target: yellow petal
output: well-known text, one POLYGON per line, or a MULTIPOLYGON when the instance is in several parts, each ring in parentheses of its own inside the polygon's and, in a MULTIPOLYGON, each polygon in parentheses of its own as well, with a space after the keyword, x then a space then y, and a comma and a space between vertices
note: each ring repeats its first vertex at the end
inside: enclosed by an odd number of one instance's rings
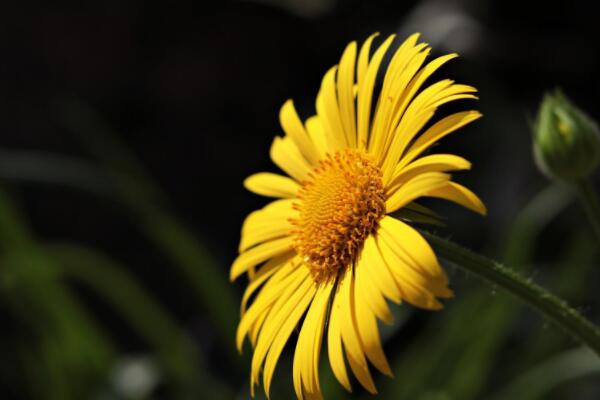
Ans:
POLYGON ((265 226, 282 223, 295 216, 297 212, 293 209, 293 205, 296 200, 294 199, 285 199, 273 201, 264 207, 249 214, 244 221, 241 229, 242 235, 252 231, 261 229, 265 226))
POLYGON ((356 290, 362 293, 363 298, 375 315, 389 325, 393 322, 393 318, 382 292, 379 289, 373 280, 373 269, 366 260, 368 259, 362 253, 355 268, 355 280, 356 290))
POLYGON ((358 58, 357 65, 357 83, 359 86, 364 82, 369 64, 370 51, 373 40, 380 34, 378 33, 373 33, 367 38, 361 47, 358 58))
POLYGON ((269 286, 265 285, 247 311, 242 317, 236 331, 236 344, 239 351, 241 351, 244 339, 249 330, 256 321, 264 312, 268 312, 273 305, 280 297, 282 293, 295 283, 299 284, 299 281, 305 277, 302 274, 302 269, 298 269, 293 263, 288 263, 273 276, 271 280, 278 278, 279 275, 285 276, 274 284, 269 286))
POLYGON ((384 42, 375 52, 368 66, 363 80, 359 84, 358 90, 357 109, 358 118, 357 119, 358 144, 358 148, 365 149, 367 145, 371 110, 374 88, 378 70, 382 60, 393 40, 396 35, 390 35, 384 42))
POLYGON ((327 135, 328 143, 328 147, 337 150, 348 147, 342 123, 337 99, 335 79, 337 65, 328 70, 323 79, 321 87, 317 96, 316 105, 317 113, 324 126, 327 135))
POLYGON ((230 275, 230 281, 234 280, 249 269, 271 258, 290 250, 293 241, 291 237, 286 237, 263 243, 239 255, 231 266, 230 275))
POLYGON ((438 172, 427 172, 416 176, 399 187, 395 192, 390 195, 386 201, 386 209, 387 213, 393 212, 416 199, 433 190, 444 185, 451 178, 450 175, 438 172))
POLYGON ((436 95, 452 85, 452 80, 447 79, 435 83, 429 86, 419 93, 410 103, 407 108, 398 125, 393 131, 392 139, 389 144, 382 167, 384 185, 388 182, 406 146, 420 131, 435 113, 435 108, 428 105, 436 95))
POLYGON ((356 122, 353 91, 354 83, 355 67, 357 48, 356 42, 351 42, 346 48, 340 61, 337 76, 337 90, 339 106, 339 111, 343 128, 346 138, 347 145, 352 148, 356 148, 356 122))
POLYGON ((294 198, 300 186, 296 181, 284 176, 272 173, 263 172, 254 174, 245 179, 244 186, 250 191, 257 194, 269 197, 284 198, 294 198))
POLYGON ((310 138, 314 145, 318 155, 318 158, 321 159, 325 158, 326 154, 333 151, 329 148, 327 137, 322 123, 319 117, 315 115, 307 119, 305 123, 306 129, 310 138))
MULTIPOLYGON (((299 309, 305 302, 305 308, 313 298, 307 296, 315 284, 306 272, 307 268, 299 268, 294 274, 297 278, 280 295, 270 312, 259 335, 257 343, 252 357, 251 368, 252 381, 257 384, 262 365, 269 350, 274 342, 275 337, 284 327, 285 322, 295 309, 299 309)), ((272 364, 273 370, 275 364, 272 364)))
POLYGON ((323 291, 321 303, 319 307, 315 312, 318 316, 317 326, 313 332, 313 342, 312 361, 313 365, 312 370, 312 379, 309 378, 305 381, 313 381, 314 392, 309 390, 307 394, 311 397, 318 400, 322 400, 321 389, 319 379, 319 363, 325 325, 327 318, 330 295, 333 288, 333 284, 329 285, 329 289, 323 287, 323 291))
POLYGON ((439 280, 447 282, 447 277, 444 271, 441 267, 434 252, 428 243, 421 234, 407 224, 392 217, 386 216, 380 221, 380 228, 377 235, 392 249, 392 251, 408 265, 416 271, 431 279, 439 280))
POLYGON ((264 311, 264 312, 257 317, 251 326, 248 331, 248 336, 253 350, 256 346, 258 336, 265 321, 270 313, 272 309, 272 303, 264 311))
POLYGON ((413 99, 415 95, 429 77, 438 69, 447 62, 452 59, 457 57, 457 54, 450 54, 448 55, 442 56, 435 59, 428 63, 425 67, 418 71, 402 93, 402 96, 397 105, 394 111, 394 114, 390 126, 392 129, 397 126, 407 107, 413 99))
POLYGON ((415 176, 425 172, 447 172, 457 170, 463 170, 470 169, 471 163, 459 156, 448 154, 435 154, 419 158, 406 166, 401 168, 396 168, 392 177, 391 181, 386 190, 389 195, 399 188, 399 186, 415 176))
POLYGON ((358 335, 354 313, 354 276, 352 265, 341 280, 338 296, 341 300, 339 305, 341 314, 341 332, 342 340, 349 365, 354 374, 363 387, 373 394, 377 393, 376 389, 367 364, 362 344, 358 335))
POLYGON ((290 230, 292 226, 289 219, 295 216, 297 212, 293 209, 294 199, 279 200, 271 202, 260 210, 255 211, 248 215, 243 224, 241 232, 240 251, 241 252, 263 241, 281 236, 290 230))
POLYGON ((250 247, 262 241, 289 233, 292 227, 290 220, 298 213, 293 209, 294 199, 287 200, 278 200, 270 203, 262 209, 255 211, 248 215, 243 224, 241 232, 240 251, 244 251, 250 247))
MULTIPOLYGON (((271 291, 279 292, 281 285, 289 285, 295 279, 300 279, 301 276, 307 272, 301 267, 302 263, 299 257, 294 257, 269 279, 267 281, 263 286, 260 292, 256 297, 253 304, 262 302, 262 296, 269 297, 271 291), (280 283, 284 281, 285 279, 285 283, 280 283)), ((276 301, 270 304, 251 326, 249 330, 249 338, 253 348, 256 347, 257 338, 262 325, 269 315, 274 316, 283 304, 276 301)), ((267 263, 263 268, 267 267, 267 263)), ((251 280, 251 284, 255 281, 251 280)))
POLYGON ((482 215, 487 215, 487 210, 485 206, 478 196, 465 187, 457 183, 451 181, 442 186, 427 193, 426 196, 440 198, 454 202, 467 208, 482 215))
POLYGON ((273 240, 285 236, 289 236, 292 226, 290 222, 286 220, 287 221, 281 221, 268 225, 263 225, 258 228, 251 231, 250 230, 243 234, 239 246, 239 253, 244 252, 256 245, 264 242, 273 240))
POLYGON ((378 162, 382 160, 388 146, 390 138, 398 121, 394 120, 394 116, 399 114, 399 109, 404 109, 410 100, 407 96, 407 86, 424 62, 430 51, 429 47, 424 43, 417 45, 418 35, 413 35, 403 42, 392 58, 385 75, 383 86, 379 97, 379 101, 371 132, 369 147, 369 152, 374 155, 378 162))
POLYGON ((434 310, 442 308, 442 304, 437 301, 432 291, 438 287, 438 282, 419 273, 414 270, 401 258, 390 247, 386 241, 382 240, 376 240, 379 249, 383 258, 393 274, 395 279, 402 291, 403 300, 421 308, 434 310))
POLYGON ((400 162, 401 166, 408 164, 424 151, 442 138, 473 121, 479 119, 482 115, 477 111, 466 111, 453 114, 440 120, 424 132, 411 146, 408 150, 406 156, 404 156, 400 162))
MULTIPOLYGON (((244 292, 241 304, 241 316, 245 313, 248 301, 250 297, 257 289, 277 272, 282 269, 284 265, 289 264, 290 259, 293 257, 294 253, 290 252, 271 259, 261 268, 247 287, 244 292)), ((276 277, 268 281, 272 284, 285 277, 287 274, 279 274, 276 277)), ((291 267, 287 269, 291 271, 291 267)))
POLYGON ((304 158, 295 144, 290 137, 287 136, 283 138, 277 137, 274 140, 270 150, 270 155, 273 162, 280 168, 297 181, 300 182, 307 180, 312 169, 308 161, 304 158))
POLYGON ((381 96, 384 100, 388 96, 394 97, 393 101, 389 103, 398 106, 397 101, 404 96, 405 87, 413 76, 419 69, 423 61, 415 63, 415 57, 419 55, 424 57, 429 51, 429 47, 424 43, 416 45, 420 34, 413 34, 402 43, 395 52, 387 68, 382 87, 381 96))
POLYGON ((312 165, 316 164, 319 158, 314 145, 310 139, 296 111, 292 99, 285 102, 280 111, 280 123, 287 135, 291 138, 306 160, 312 165))
MULTIPOLYGON (((269 398, 270 387, 272 380, 273 374, 281 353, 291 334, 296 327, 300 319, 315 296, 317 289, 315 283, 311 282, 307 289, 296 299, 290 299, 282 309, 280 318, 283 322, 277 330, 275 330, 275 335, 265 360, 263 376, 263 384, 265 392, 269 398)), ((279 321, 273 321, 274 326, 277 326, 279 321)))
MULTIPOLYGON (((401 283, 404 301, 418 308, 435 311, 443 309, 443 304, 439 302, 437 298, 433 294, 425 288, 418 286, 415 282, 413 274, 410 270, 401 269, 395 272, 395 278, 403 283, 401 283)), ((389 263, 395 263, 398 261, 391 259, 389 263)), ((403 264, 394 264, 398 267, 403 267, 403 264)), ((385 256, 387 261, 387 255, 385 256)))
POLYGON ((376 368, 383 373, 389 376, 393 376, 386 357, 381 346, 381 342, 376 319, 365 299, 369 294, 364 292, 361 287, 355 286, 353 299, 355 304, 354 310, 355 314, 354 316, 363 348, 367 357, 376 368))
POLYGON ((371 281, 384 296, 397 304, 400 304, 402 298, 400 289, 387 265, 383 259, 376 244, 374 236, 370 235, 365 241, 361 257, 365 257, 365 263, 369 265, 371 281))
POLYGON ((303 323, 296 346, 294 354, 293 371, 294 387, 298 398, 302 398, 304 393, 310 398, 321 398, 321 391, 319 381, 319 375, 318 364, 324 328, 329 300, 334 284, 331 282, 320 285, 310 308, 303 323))
POLYGON ((352 391, 344 359, 343 352, 341 334, 341 325, 343 317, 341 303, 341 297, 339 294, 339 288, 336 288, 336 291, 333 295, 333 301, 330 313, 328 328, 328 356, 331 368, 336 378, 347 391, 352 391))
POLYGON ((429 105, 431 107, 436 108, 444 104, 454 101, 465 99, 470 99, 475 100, 479 99, 478 96, 471 94, 453 94, 455 95, 450 95, 444 96, 444 97, 437 100, 429 105))

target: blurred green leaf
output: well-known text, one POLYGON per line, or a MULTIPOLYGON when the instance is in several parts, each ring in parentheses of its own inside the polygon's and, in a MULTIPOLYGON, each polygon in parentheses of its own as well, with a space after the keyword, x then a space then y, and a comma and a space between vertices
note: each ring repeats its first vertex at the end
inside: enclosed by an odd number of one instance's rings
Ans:
MULTIPOLYGON (((145 169, 133 154, 128 150, 128 146, 121 140, 119 135, 98 113, 85 103, 76 97, 70 96, 65 96, 56 100, 55 107, 58 118, 71 132, 75 134, 94 156, 103 163, 104 168, 114 175, 117 183, 121 183, 123 176, 127 176, 135 178, 137 189, 145 196, 158 200, 162 195, 160 190, 153 182, 152 178, 146 173, 145 169)), ((128 187, 131 182, 124 182, 128 187)), ((121 188, 127 191, 129 188, 121 188)))
POLYGON ((80 189, 102 196, 114 196, 114 190, 113 185, 106 173, 88 162, 65 156, 32 151, 0 150, 0 178, 7 180, 36 182, 41 183, 57 184, 80 189))
POLYGON ((563 185, 555 184, 546 188, 533 197, 517 216, 513 222, 509 231, 503 259, 506 264, 511 265, 525 269, 530 267, 535 247, 535 240, 542 230, 572 201, 573 197, 571 190, 563 185))
POLYGON ((491 397, 491 399, 496 400, 512 399, 515 400, 530 400, 541 399, 553 389, 574 379, 593 374, 600 378, 600 361, 595 353, 587 348, 578 348, 557 355, 535 367, 520 376, 502 390, 491 397))
MULTIPOLYGON (((554 267, 549 277, 552 285, 561 296, 574 304, 578 304, 586 292, 586 287, 589 282, 588 277, 590 270, 596 266, 595 262, 599 253, 597 243, 589 233, 584 229, 572 235, 568 240, 564 254, 554 267)), ((540 325, 531 335, 537 339, 529 343, 519 352, 519 358, 523 364, 528 365, 539 362, 555 349, 568 346, 572 343, 560 332, 555 332, 540 325)))
POLYGON ((57 280, 57 268, 51 257, 37 246, 17 210, 1 187, 0 189, 0 298, 16 319, 21 321, 36 340, 32 343, 24 342, 19 344, 22 364, 15 368, 22 368, 28 384, 25 388, 33 398, 54 399, 80 398, 89 393, 91 387, 98 386, 104 381, 110 364, 114 358, 114 350, 101 329, 80 305, 74 295, 57 280))
POLYGON ((394 358, 391 366, 396 378, 392 381, 386 382, 382 388, 384 397, 398 399, 419 399, 443 394, 443 384, 454 368, 453 361, 456 357, 456 352, 461 352, 470 345, 467 330, 472 328, 474 305, 480 306, 485 303, 478 301, 483 294, 478 292, 467 296, 458 298, 446 306, 442 312, 436 313, 427 326, 419 332, 418 336, 403 345, 403 351, 394 358))
POLYGON ((57 259, 64 277, 73 279, 86 285, 112 306, 135 331, 151 345, 163 362, 167 373, 172 381, 183 387, 207 390, 219 397, 227 396, 228 390, 209 376, 209 370, 201 358, 201 354, 194 346, 190 339, 172 319, 166 310, 158 303, 126 272, 126 268, 103 254, 81 246, 64 244, 47 247, 49 253, 57 259))
POLYGON ((117 188, 119 197, 126 203, 135 214, 138 222, 143 231, 173 262, 187 282, 192 287, 200 302, 214 324, 230 358, 238 363, 238 358, 234 350, 234 331, 239 313, 237 302, 232 288, 228 281, 226 270, 219 267, 207 250, 193 234, 164 209, 162 194, 146 173, 141 165, 122 143, 114 132, 92 109, 76 99, 71 98, 62 100, 58 106, 59 116, 66 126, 75 133, 108 170, 117 188))

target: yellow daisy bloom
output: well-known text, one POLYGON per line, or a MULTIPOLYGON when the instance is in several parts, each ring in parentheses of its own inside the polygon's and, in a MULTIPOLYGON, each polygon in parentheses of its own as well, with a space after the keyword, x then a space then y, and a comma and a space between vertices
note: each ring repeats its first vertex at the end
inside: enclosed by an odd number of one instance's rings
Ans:
POLYGON ((452 297, 447 277, 427 241, 398 214, 402 210, 430 213, 414 201, 423 196, 449 200, 482 214, 487 211, 475 193, 452 181, 451 171, 470 169, 470 162, 458 156, 447 154, 421 155, 443 137, 480 117, 476 110, 452 114, 432 124, 431 120, 439 106, 458 99, 475 99, 476 88, 445 79, 423 88, 425 81, 442 65, 458 55, 445 55, 424 64, 431 49, 424 43, 418 43, 418 34, 411 35, 393 53, 377 96, 374 92, 381 63, 395 36, 390 36, 371 54, 371 46, 376 34, 368 38, 358 52, 356 41, 347 46, 339 62, 326 73, 316 100, 316 114, 302 123, 290 99, 281 107, 280 120, 285 136, 275 138, 270 151, 271 159, 287 176, 264 172, 255 174, 244 180, 245 187, 252 192, 277 199, 247 217, 242 228, 239 255, 230 269, 231 281, 246 273, 249 283, 241 302, 241 319, 237 331, 237 346, 240 352, 246 335, 254 348, 251 366, 251 395, 262 371, 264 389, 268 397, 274 371, 283 348, 297 326, 299 330, 293 361, 293 381, 297 398, 321 398, 318 370, 323 335, 327 335, 327 350, 331 367, 336 378, 347 390, 351 390, 346 361, 357 380, 371 393, 377 393, 367 362, 383 373, 392 376, 379 336, 378 320, 391 324, 393 319, 386 300, 399 304, 404 301, 421 308, 435 310, 443 307, 438 300, 452 297))

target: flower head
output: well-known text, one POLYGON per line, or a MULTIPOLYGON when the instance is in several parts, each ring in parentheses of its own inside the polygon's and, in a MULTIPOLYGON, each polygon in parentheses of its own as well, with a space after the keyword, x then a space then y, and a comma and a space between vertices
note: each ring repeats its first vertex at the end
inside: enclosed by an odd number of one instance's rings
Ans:
POLYGON ((447 277, 427 241, 400 216, 403 210, 429 213, 428 209, 414 202, 422 196, 449 200, 485 215, 485 207, 475 194, 452 180, 451 171, 470 169, 470 162, 451 154, 423 154, 438 140, 480 117, 477 111, 458 112, 430 124, 438 107, 454 100, 475 98, 476 88, 445 79, 423 88, 425 82, 442 64, 457 56, 451 53, 424 64, 431 49, 414 34, 394 51, 379 92, 375 93, 376 79, 381 63, 394 38, 390 36, 371 54, 371 45, 376 35, 370 36, 358 51, 355 41, 348 45, 339 62, 325 74, 316 102, 317 114, 302 122, 290 100, 281 109, 280 120, 285 136, 275 138, 270 154, 273 161, 287 176, 263 172, 246 178, 245 185, 252 192, 277 199, 247 217, 243 225, 238 257, 232 265, 230 275, 232 280, 245 273, 250 279, 241 304, 242 317, 237 332, 237 345, 240 350, 247 336, 254 348, 251 370, 252 394, 262 371, 264 388, 268 395, 275 367, 283 349, 296 327, 300 327, 293 362, 293 377, 295 392, 299 398, 321 398, 318 369, 323 336, 327 336, 327 350, 331 367, 337 379, 346 389, 351 390, 346 361, 355 377, 371 393, 377 392, 367 363, 388 375, 392 374, 381 345, 377 322, 393 323, 388 301, 399 304, 403 301, 421 308, 434 310, 443 307, 439 300, 452 297, 447 277))
POLYGON ((595 170, 600 162, 600 132, 597 125, 589 116, 572 104, 569 100, 559 89, 551 93, 547 93, 541 103, 534 131, 534 156, 539 169, 550 178, 557 178, 568 181, 587 177, 595 170))

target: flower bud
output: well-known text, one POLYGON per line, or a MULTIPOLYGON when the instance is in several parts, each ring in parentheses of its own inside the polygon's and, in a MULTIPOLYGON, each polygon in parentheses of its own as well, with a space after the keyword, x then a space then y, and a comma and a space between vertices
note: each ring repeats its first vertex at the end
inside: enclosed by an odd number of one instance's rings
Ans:
POLYGON ((550 178, 571 181, 577 180, 590 175, 598 165, 600 161, 600 135, 597 124, 586 114, 570 102, 560 90, 555 90, 554 93, 547 93, 542 101, 534 128, 534 141, 533 145, 536 164, 541 171, 550 178))

